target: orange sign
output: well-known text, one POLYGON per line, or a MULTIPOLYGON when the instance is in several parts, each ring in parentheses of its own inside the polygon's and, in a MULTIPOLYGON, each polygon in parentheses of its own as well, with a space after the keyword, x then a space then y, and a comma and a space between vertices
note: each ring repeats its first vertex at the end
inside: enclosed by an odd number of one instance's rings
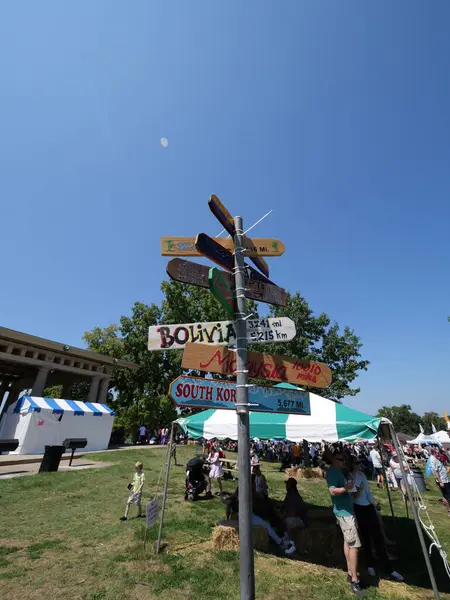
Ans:
MULTIPOLYGON (((282 382, 287 382, 301 386, 324 388, 328 387, 332 380, 332 373, 328 366, 323 363, 307 360, 301 360, 291 357, 272 355, 256 352, 248 352, 248 377, 253 378, 259 378, 282 382)), ((221 346, 212 346, 188 342, 185 347, 182 362, 182 368, 224 374, 235 374, 236 368, 236 352, 221 346)))

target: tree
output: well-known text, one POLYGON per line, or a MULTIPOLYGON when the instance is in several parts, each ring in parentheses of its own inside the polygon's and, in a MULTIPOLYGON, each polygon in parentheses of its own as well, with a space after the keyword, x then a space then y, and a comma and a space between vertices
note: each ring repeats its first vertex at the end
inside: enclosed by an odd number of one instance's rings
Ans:
POLYGON ((355 396, 361 388, 352 388, 350 384, 356 379, 359 371, 368 369, 369 361, 361 359, 360 351, 362 347, 359 339, 350 328, 345 327, 341 334, 338 323, 331 324, 331 320, 324 312, 315 317, 306 300, 297 292, 295 295, 287 294, 287 302, 285 307, 271 306, 270 314, 274 317, 289 317, 294 321, 297 333, 294 339, 290 342, 265 345, 264 350, 269 353, 289 356, 301 359, 310 359, 320 361, 328 365, 332 371, 332 383, 327 389, 313 388, 308 388, 313 392, 331 399, 340 400, 346 395, 355 396))
POLYGON ((378 410, 377 417, 386 417, 391 421, 396 431, 409 435, 416 436, 418 435, 420 431, 421 417, 412 410, 410 405, 404 404, 400 406, 383 406, 378 410))
POLYGON ((61 385, 54 385, 48 387, 44 389, 43 393, 43 397, 50 398, 61 398, 62 396, 62 392, 63 386, 61 385))
POLYGON ((425 434, 432 434, 432 423, 435 426, 437 431, 447 431, 447 424, 444 418, 439 415, 438 413, 434 412, 426 412, 421 419, 425 434))
MULTIPOLYGON (((164 298, 160 306, 135 303, 129 316, 121 316, 119 325, 110 325, 104 328, 97 327, 85 333, 84 338, 90 350, 139 364, 138 370, 118 369, 114 372, 112 385, 115 389, 111 403, 123 425, 129 430, 135 429, 142 422, 150 426, 157 421, 160 426, 175 417, 171 402, 167 397, 170 382, 183 373, 181 366, 182 353, 178 351, 149 352, 147 348, 148 327, 161 323, 188 323, 229 320, 227 313, 208 290, 171 281, 162 283, 164 298)), ((305 299, 298 294, 288 295, 286 307, 271 307, 271 316, 288 316, 295 322, 298 334, 292 342, 267 345, 252 344, 253 349, 274 354, 284 354, 301 359, 314 359, 327 363, 333 371, 333 382, 330 387, 324 390, 313 388, 314 392, 336 400, 346 395, 356 395, 360 389, 350 387, 359 371, 367 368, 368 361, 362 360, 360 354, 361 344, 358 337, 347 327, 341 333, 337 324, 331 324, 330 318, 325 314, 314 316, 305 299)), ((247 305, 249 311, 258 318, 258 308, 255 302, 249 301, 247 305)), ((215 378, 228 377, 215 374, 215 378)))

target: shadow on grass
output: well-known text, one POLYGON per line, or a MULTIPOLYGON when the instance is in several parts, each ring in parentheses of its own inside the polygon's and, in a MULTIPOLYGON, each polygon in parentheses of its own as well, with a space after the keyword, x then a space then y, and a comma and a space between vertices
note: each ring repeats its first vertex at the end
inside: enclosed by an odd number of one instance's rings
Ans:
MULTIPOLYGON (((388 537, 396 542, 396 546, 390 550, 399 558, 392 562, 393 570, 397 570, 404 576, 406 584, 427 590, 432 590, 430 581, 414 520, 412 518, 400 517, 393 518, 389 516, 383 518, 388 537)), ((331 568, 346 570, 346 564, 343 549, 343 539, 339 527, 330 522, 330 528, 336 527, 338 533, 337 540, 333 547, 332 552, 324 552, 324 546, 319 542, 315 544, 305 554, 299 546, 296 554, 287 557, 276 547, 270 546, 269 554, 291 559, 293 561, 299 561, 331 568)), ((441 593, 450 593, 450 582, 445 570, 442 560, 435 548, 431 557, 431 562, 438 587, 441 593)), ((367 572, 367 566, 373 566, 382 577, 388 578, 388 574, 382 573, 381 569, 377 569, 378 561, 375 554, 371 565, 366 565, 364 552, 360 550, 359 563, 359 569, 362 581, 369 587, 378 587, 378 579, 370 577, 367 572)), ((328 506, 313 505, 315 509, 329 510, 328 506)), ((426 537, 427 549, 432 542, 426 537)))

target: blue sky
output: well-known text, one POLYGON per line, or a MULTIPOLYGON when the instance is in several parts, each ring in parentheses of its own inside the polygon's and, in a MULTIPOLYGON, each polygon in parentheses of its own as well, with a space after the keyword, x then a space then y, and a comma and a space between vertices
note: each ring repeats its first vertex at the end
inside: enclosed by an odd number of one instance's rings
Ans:
POLYGON ((2 278, 0 312, 2 325, 78 346, 84 330, 118 321, 136 300, 159 302, 166 261, 159 254, 160 235, 218 234, 220 228, 206 206, 209 195, 215 192, 233 214, 241 214, 248 226, 271 208, 274 212, 251 233, 283 239, 287 254, 270 261, 272 280, 292 291, 300 290, 316 312, 324 311, 341 324, 353 327, 364 343, 364 356, 372 362, 368 372, 360 377, 361 394, 345 403, 370 413, 383 404, 410 403, 416 411, 450 409, 447 385, 450 334, 449 261, 450 68, 449 4, 445 2, 380 1, 376 3, 284 1, 170 2, 83 0, 74 3, 29 1, 3 4, 0 22, 0 121, 2 278), (169 148, 160 145, 162 135, 169 139, 169 148))

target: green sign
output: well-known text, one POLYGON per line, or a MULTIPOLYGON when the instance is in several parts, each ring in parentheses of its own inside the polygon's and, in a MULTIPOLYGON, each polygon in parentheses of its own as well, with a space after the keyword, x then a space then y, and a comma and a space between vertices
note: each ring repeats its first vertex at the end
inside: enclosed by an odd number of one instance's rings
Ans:
POLYGON ((214 267, 209 270, 208 278, 210 290, 227 312, 234 320, 235 314, 235 304, 233 292, 228 283, 223 276, 220 270, 214 267))

